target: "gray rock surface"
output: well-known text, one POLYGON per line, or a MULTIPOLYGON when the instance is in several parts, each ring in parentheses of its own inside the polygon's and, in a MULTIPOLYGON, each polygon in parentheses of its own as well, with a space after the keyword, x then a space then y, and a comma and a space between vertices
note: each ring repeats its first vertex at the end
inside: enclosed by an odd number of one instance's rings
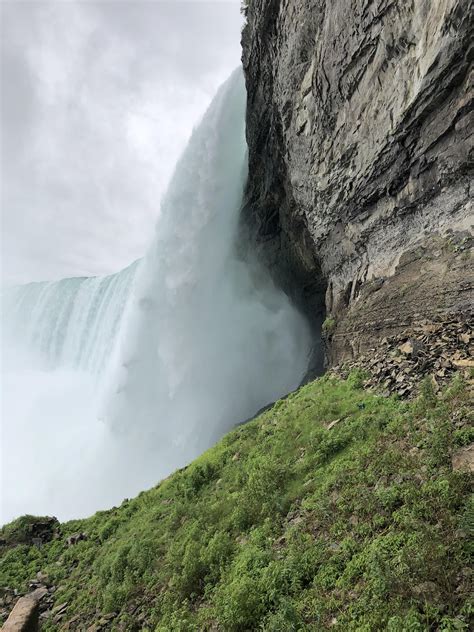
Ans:
POLYGON ((433 256, 422 283, 413 282, 413 271, 427 259, 425 250, 433 248, 433 236, 448 240, 449 234, 472 232, 474 221, 472 205, 472 48, 473 0, 250 0, 242 36, 243 62, 248 93, 247 134, 249 149, 249 178, 243 216, 261 255, 284 288, 296 295, 314 320, 329 313, 337 322, 328 357, 333 363, 376 344, 378 336, 387 334, 397 301, 392 289, 404 289, 402 276, 399 284, 385 281, 406 273, 409 253, 411 274, 401 308, 405 325, 430 318, 472 313, 474 278, 472 248, 461 257, 453 250, 453 266, 443 249, 443 274, 447 284, 441 293, 433 256), (376 287, 377 297, 368 322, 363 307, 376 287), (363 345, 353 340, 359 327, 367 329, 363 345))

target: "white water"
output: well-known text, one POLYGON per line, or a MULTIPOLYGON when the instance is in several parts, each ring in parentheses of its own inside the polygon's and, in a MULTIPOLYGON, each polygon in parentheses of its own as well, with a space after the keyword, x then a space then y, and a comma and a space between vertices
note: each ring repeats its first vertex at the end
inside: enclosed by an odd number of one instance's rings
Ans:
POLYGON ((5 362, 10 366, 20 351, 24 354, 33 351, 38 355, 43 366, 52 369, 59 367, 81 370, 98 375, 102 373, 112 351, 139 262, 136 262, 117 274, 105 277, 85 278, 70 278, 55 282, 32 283, 7 289, 3 294, 2 311, 4 329, 3 336, 6 341, 14 342, 14 346, 9 345, 6 350, 8 354, 5 362))
POLYGON ((153 244, 142 262, 106 279, 72 279, 50 284, 34 284, 8 291, 5 303, 6 347, 3 377, 3 521, 21 513, 51 513, 63 518, 76 517, 104 508, 153 484, 203 451, 228 429, 298 385, 307 367, 310 336, 306 323, 281 291, 275 288, 268 275, 254 263, 239 261, 234 249, 246 166, 244 131, 245 97, 242 74, 238 70, 219 91, 177 166, 161 208, 153 244))

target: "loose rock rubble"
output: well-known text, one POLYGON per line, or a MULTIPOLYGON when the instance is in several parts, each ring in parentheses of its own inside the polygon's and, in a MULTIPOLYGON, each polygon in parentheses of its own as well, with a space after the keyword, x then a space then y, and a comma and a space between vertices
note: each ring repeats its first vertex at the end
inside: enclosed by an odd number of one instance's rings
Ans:
POLYGON ((35 579, 31 580, 28 585, 29 591, 26 595, 22 595, 15 590, 8 588, 2 588, 0 594, 0 615, 3 620, 6 620, 12 610, 21 597, 26 597, 35 601, 38 605, 40 621, 50 617, 54 611, 53 607, 55 596, 56 588, 45 573, 38 572, 35 579))
POLYGON ((379 349, 372 349, 366 354, 331 369, 330 373, 346 378, 350 371, 356 368, 366 371, 369 376, 364 383, 364 387, 380 389, 387 396, 395 393, 402 397, 409 398, 416 394, 416 387, 424 377, 430 376, 436 392, 448 383, 455 373, 461 372, 469 383, 474 387, 474 335, 472 323, 455 321, 438 323, 423 323, 412 329, 397 336, 383 339, 379 349))
MULTIPOLYGON (((21 600, 34 602, 36 611, 39 615, 39 624, 41 630, 41 624, 47 620, 60 630, 82 630, 81 615, 71 615, 68 611, 69 602, 62 600, 56 592, 56 588, 45 573, 39 571, 35 578, 28 583, 29 592, 22 594, 15 590, 4 588, 0 588, 0 618, 5 621, 11 616, 15 607, 21 600)), ((96 622, 88 628, 86 632, 97 632, 109 628, 117 613, 113 612, 106 614, 98 613, 96 622)))
POLYGON ((44 572, 38 572, 35 579, 29 582, 29 587, 31 591, 30 595, 35 597, 39 604, 40 620, 43 620, 49 617, 53 607, 54 603, 56 588, 49 579, 49 578, 44 572))

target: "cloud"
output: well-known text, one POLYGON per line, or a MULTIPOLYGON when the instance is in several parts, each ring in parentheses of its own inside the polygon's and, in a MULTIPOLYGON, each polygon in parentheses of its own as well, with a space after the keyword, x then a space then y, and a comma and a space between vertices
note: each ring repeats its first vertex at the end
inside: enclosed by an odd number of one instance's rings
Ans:
POLYGON ((205 110, 217 88, 240 62, 240 2, 6 2, 2 2, 2 89, 1 93, 2 137, 2 229, 3 277, 7 283, 114 272, 143 254, 152 237, 160 201, 175 164, 193 128, 205 110))

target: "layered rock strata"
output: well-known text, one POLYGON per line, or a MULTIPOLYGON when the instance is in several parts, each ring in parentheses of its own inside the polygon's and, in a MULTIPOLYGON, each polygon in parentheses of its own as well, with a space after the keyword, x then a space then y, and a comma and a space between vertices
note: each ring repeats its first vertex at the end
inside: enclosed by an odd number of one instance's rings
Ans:
POLYGON ((314 321, 326 315, 332 327, 327 361, 334 364, 371 348, 383 337, 434 318, 472 317, 474 273, 470 236, 473 230, 472 187, 472 30, 473 1, 462 0, 251 0, 246 10, 247 21, 242 34, 243 60, 248 95, 247 134, 249 149, 249 175, 243 217, 258 250, 281 284, 299 300, 314 321))

